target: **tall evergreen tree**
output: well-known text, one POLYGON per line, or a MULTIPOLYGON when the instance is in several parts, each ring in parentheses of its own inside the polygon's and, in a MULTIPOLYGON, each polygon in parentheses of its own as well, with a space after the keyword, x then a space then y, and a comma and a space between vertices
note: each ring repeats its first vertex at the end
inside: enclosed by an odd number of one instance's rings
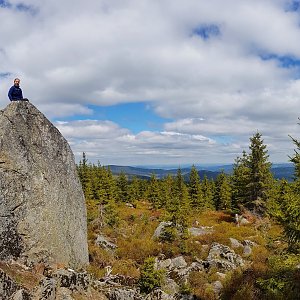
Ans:
POLYGON ((117 200, 120 202, 128 202, 129 200, 129 194, 128 183, 127 178, 124 172, 121 172, 118 177, 117 180, 117 200))
POLYGON ((204 200, 204 206, 207 208, 211 208, 211 209, 215 207, 214 204, 214 184, 208 180, 207 176, 205 175, 201 185, 202 187, 203 194, 204 200))
POLYGON ((231 209, 231 195, 232 197, 231 189, 228 176, 223 171, 217 176, 215 184, 216 185, 215 194, 215 206, 217 210, 231 209))
POLYGON ((233 208, 238 208, 240 203, 241 204, 246 203, 248 198, 249 200, 248 190, 249 178, 250 169, 248 167, 248 157, 245 151, 243 151, 242 157, 237 157, 233 168, 233 173, 231 177, 232 195, 232 204, 233 208))
POLYGON ((249 202, 245 204, 250 208, 254 208, 259 210, 264 209, 264 206, 267 199, 267 194, 272 182, 273 177, 271 171, 271 164, 268 160, 269 156, 261 134, 258 132, 250 138, 250 147, 249 145, 250 152, 248 156, 247 165, 249 169, 249 181, 248 185, 249 197, 249 202))
POLYGON ((193 164, 190 174, 189 181, 189 191, 190 203, 191 207, 195 208, 196 209, 203 209, 204 207, 204 198, 203 193, 200 182, 200 178, 197 170, 193 164))
POLYGON ((148 197, 147 195, 148 201, 152 203, 153 208, 157 209, 157 208, 161 207, 162 199, 161 190, 159 182, 157 179, 155 174, 152 174, 150 180, 148 187, 148 197))
POLYGON ((177 176, 175 178, 172 189, 172 197, 169 204, 167 208, 167 210, 169 213, 170 217, 170 221, 176 226, 181 226, 184 230, 187 226, 187 219, 189 200, 188 191, 183 178, 180 167, 177 172, 177 176))

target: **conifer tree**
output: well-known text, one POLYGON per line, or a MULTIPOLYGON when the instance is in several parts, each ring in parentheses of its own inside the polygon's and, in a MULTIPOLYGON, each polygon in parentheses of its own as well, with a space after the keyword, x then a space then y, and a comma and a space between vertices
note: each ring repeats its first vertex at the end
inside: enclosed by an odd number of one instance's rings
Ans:
POLYGON ((129 196, 128 183, 127 178, 124 172, 122 171, 119 175, 117 181, 117 200, 120 202, 128 202, 129 200, 129 196))
POLYGON ((133 203, 140 200, 140 184, 138 178, 135 176, 134 176, 131 183, 130 182, 129 190, 129 194, 130 202, 133 203))
POLYGON ((214 184, 208 180, 207 176, 205 175, 203 180, 202 183, 202 188, 204 200, 204 206, 208 208, 214 208, 214 184))
POLYGON ((169 173, 162 181, 161 189, 162 195, 162 200, 161 198, 162 203, 162 207, 165 207, 168 211, 169 206, 171 205, 172 193, 174 181, 172 176, 169 173))
POLYGON ((250 152, 248 156, 247 162, 247 166, 249 169, 249 179, 247 187, 249 194, 249 202, 244 204, 251 209, 255 209, 261 212, 264 210, 265 203, 267 199, 267 194, 272 182, 273 177, 271 171, 271 164, 268 160, 269 157, 268 152, 262 138, 261 134, 257 132, 250 140, 250 147, 249 145, 250 152))
POLYGON ((248 192, 249 176, 250 170, 247 163, 248 157, 245 151, 243 151, 242 157, 237 157, 233 168, 233 173, 231 177, 232 195, 232 204, 233 208, 238 208, 240 203, 241 204, 242 204, 246 202, 249 197, 248 192))
POLYGON ((177 176, 175 178, 172 189, 172 197, 170 201, 170 203, 167 209, 170 215, 170 221, 176 226, 180 226, 185 230, 187 227, 187 219, 189 204, 189 200, 188 191, 183 178, 180 167, 177 172, 177 176))
POLYGON ((203 209, 204 207, 204 197, 200 182, 200 178, 197 170, 194 165, 193 165, 191 169, 189 181, 189 191, 190 203, 191 207, 198 209, 203 209))
POLYGON ((222 171, 217 177, 215 184, 216 185, 215 194, 215 206, 217 210, 223 210, 230 209, 231 207, 231 195, 232 197, 231 189, 228 176, 222 171))
POLYGON ((148 191, 147 195, 148 201, 152 203, 153 208, 157 209, 157 208, 161 207, 161 201, 162 203, 161 196, 161 191, 159 182, 157 179, 155 174, 152 174, 150 180, 148 187, 148 191))
POLYGON ((300 142, 292 137, 291 137, 293 142, 296 147, 296 149, 294 149, 294 156, 292 157, 290 157, 290 161, 293 162, 295 170, 295 178, 296 180, 300 179, 300 152, 299 154, 300 148, 300 142))

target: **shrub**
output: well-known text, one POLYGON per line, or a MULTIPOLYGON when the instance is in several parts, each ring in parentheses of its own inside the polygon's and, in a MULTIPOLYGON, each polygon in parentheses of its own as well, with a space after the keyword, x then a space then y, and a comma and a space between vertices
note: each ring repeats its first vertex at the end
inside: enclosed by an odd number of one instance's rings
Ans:
POLYGON ((155 270, 155 258, 151 257, 145 260, 143 265, 141 269, 141 274, 139 282, 139 286, 141 290, 142 293, 150 293, 154 288, 161 287, 163 278, 163 271, 161 270, 155 270))

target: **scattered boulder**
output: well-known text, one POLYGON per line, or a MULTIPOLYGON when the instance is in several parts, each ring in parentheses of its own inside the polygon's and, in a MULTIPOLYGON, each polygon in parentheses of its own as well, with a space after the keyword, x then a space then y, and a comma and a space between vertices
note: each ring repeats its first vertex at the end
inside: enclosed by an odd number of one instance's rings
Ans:
POLYGON ((98 235, 95 241, 95 244, 101 247, 106 250, 115 250, 117 247, 118 246, 113 243, 107 240, 107 238, 102 235, 98 235))
POLYGON ((231 245, 232 248, 236 248, 243 247, 243 246, 238 240, 233 238, 229 238, 231 245))
POLYGON ((166 277, 161 288, 163 288, 161 289, 167 293, 167 294, 172 295, 173 295, 179 292, 180 288, 178 284, 172 279, 168 277, 166 277))
POLYGON ((163 233, 167 226, 168 227, 172 225, 172 222, 161 222, 155 230, 155 231, 152 237, 154 239, 159 239, 160 237, 163 233))
POLYGON ((239 223, 241 225, 246 225, 250 224, 250 220, 249 222, 245 217, 241 216, 239 223))
POLYGON ((213 243, 210 249, 209 254, 207 258, 203 263, 204 267, 207 269, 213 267, 215 267, 220 270, 225 272, 231 270, 235 269, 238 267, 243 267, 244 265, 244 260, 231 249, 227 246, 217 243, 213 243))
POLYGON ((166 293, 162 290, 160 289, 156 289, 153 291, 145 297, 145 300, 175 300, 173 296, 166 293))
POLYGON ((10 299, 13 300, 30 300, 31 298, 27 291, 23 290, 25 289, 21 289, 19 290, 12 295, 10 299))
POLYGON ((62 135, 46 117, 31 103, 24 101, 13 101, 5 109, 0 111, 0 225, 0 260, 16 259, 30 265, 41 262, 64 264, 78 269, 88 264, 87 230, 85 201, 82 189, 77 173, 74 156, 69 145, 62 135))
POLYGON ((181 269, 186 267, 187 265, 187 264, 183 256, 179 256, 177 257, 176 257, 172 259, 171 258, 171 262, 172 268, 181 269))
POLYGON ((223 284, 219 281, 215 281, 212 283, 212 287, 215 294, 219 295, 223 287, 223 284))
POLYGON ((245 245, 243 250, 243 254, 244 256, 248 256, 251 255, 252 251, 252 249, 249 245, 245 245))
POLYGON ((189 233, 193 236, 200 236, 213 233, 214 231, 213 227, 211 226, 212 227, 207 226, 204 226, 200 227, 192 227, 188 229, 189 233))
POLYGON ((138 290, 134 288, 131 289, 123 287, 121 288, 110 288, 104 291, 105 294, 109 300, 145 300, 145 297, 140 294, 138 290))

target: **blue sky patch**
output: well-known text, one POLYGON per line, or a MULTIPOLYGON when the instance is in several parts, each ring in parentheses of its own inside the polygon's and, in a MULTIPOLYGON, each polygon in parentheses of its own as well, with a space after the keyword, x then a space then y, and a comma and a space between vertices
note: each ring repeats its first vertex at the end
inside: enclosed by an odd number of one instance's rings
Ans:
MULTIPOLYGON (((68 118, 64 118, 64 120, 69 121, 82 120, 86 119, 101 120, 108 120, 118 124, 120 127, 129 129, 135 134, 145 130, 155 131, 159 131, 163 129, 163 125, 165 122, 169 122, 172 120, 162 118, 155 114, 151 106, 147 103, 140 102, 138 103, 129 103, 121 104, 110 106, 104 106, 88 105, 88 108, 92 110, 93 114, 88 116, 84 115, 80 115, 72 116, 68 118)), ((60 120, 59 118, 56 120, 60 120)))
POLYGON ((0 7, 5 8, 10 8, 12 6, 8 1, 4 0, 0 0, 0 7))
POLYGON ((206 40, 210 38, 215 36, 219 36, 221 34, 220 29, 217 25, 213 24, 209 24, 211 25, 201 25, 194 29, 193 31, 193 35, 197 35, 201 37, 202 39, 206 40))
POLYGON ((298 0, 293 0, 295 1, 290 1, 286 6, 286 11, 296 11, 300 10, 300 1, 298 0))
POLYGON ((24 4, 25 3, 20 3, 16 5, 16 9, 19 11, 29 13, 32 15, 35 15, 37 13, 37 9, 32 6, 24 4))
POLYGON ((283 68, 287 68, 300 67, 300 59, 299 59, 295 57, 286 55, 282 56, 274 54, 262 54, 264 55, 260 55, 261 59, 266 60, 275 60, 278 62, 279 66, 283 68))

